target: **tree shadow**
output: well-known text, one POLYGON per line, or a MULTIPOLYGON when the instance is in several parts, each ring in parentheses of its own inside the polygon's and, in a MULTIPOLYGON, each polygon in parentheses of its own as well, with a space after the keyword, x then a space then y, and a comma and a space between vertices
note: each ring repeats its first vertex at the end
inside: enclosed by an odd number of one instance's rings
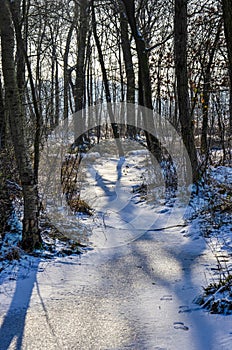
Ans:
MULTIPOLYGON (((118 248, 113 251, 108 261, 109 267, 109 271, 113 271, 113 274, 122 280, 128 281, 120 292, 121 303, 118 312, 119 315, 129 315, 131 339, 122 347, 127 348, 140 349, 142 345, 147 349, 152 349, 148 342, 149 336, 153 342, 157 335, 159 339, 159 324, 149 324, 149 314, 152 309, 154 313, 159 312, 157 304, 170 303, 175 299, 180 308, 173 306, 177 323, 177 328, 172 322, 168 326, 170 330, 173 329, 167 337, 178 337, 178 332, 183 332, 186 324, 188 332, 182 334, 191 341, 192 348, 202 350, 208 348, 210 349, 214 347, 213 330, 210 324, 204 316, 205 311, 201 310, 197 307, 194 307, 192 295, 196 292, 197 288, 192 277, 192 272, 198 260, 204 249, 202 244, 202 250, 196 251, 192 251, 194 242, 187 243, 174 248, 172 247, 163 249, 166 256, 166 254, 177 263, 182 271, 181 277, 181 281, 170 281, 159 273, 159 268, 155 266, 151 255, 145 253, 143 244, 150 245, 154 248, 154 256, 156 253, 156 244, 155 233, 147 232, 142 237, 128 245, 126 249, 127 253, 131 258, 133 265, 129 264, 121 265, 124 258, 123 248, 118 248), (136 296, 137 291, 129 281, 133 282, 134 267, 138 268, 138 273, 143 275, 145 281, 150 280, 151 289, 147 291, 145 282, 144 286, 144 290, 140 289, 137 303, 131 302, 136 307, 132 310, 126 302, 131 295, 132 301, 136 296), (169 291, 170 295, 164 295, 163 299, 157 300, 153 298, 151 292, 152 288, 156 288, 169 291), (142 295, 149 297, 144 306, 140 299, 142 295), (205 337, 204 335, 203 328, 206 333, 212 335, 205 337), (187 290, 183 299, 183 289, 187 290), (187 308, 181 309, 187 304, 187 308), (143 311, 140 316, 139 311, 143 311), (152 336, 151 328, 153 332, 152 336)), ((107 290, 107 284, 97 286, 104 289, 104 298, 112 294, 112 289, 107 290)), ((160 349, 158 340, 154 348, 160 349)), ((178 344, 172 343, 172 346, 178 348, 178 344)), ((101 300, 99 300, 99 309, 101 309, 101 300)), ((167 323, 170 321, 166 313, 167 323)), ((170 344, 166 344, 168 349, 170 344)), ((164 344, 167 340, 163 339, 164 344)), ((111 282, 109 278, 109 287, 111 282)))
MULTIPOLYGON (((191 327, 189 329, 190 333, 194 328, 194 333, 197 334, 197 338, 190 335, 192 339, 193 348, 201 349, 205 349, 207 348, 212 349, 215 341, 213 338, 213 330, 209 322, 207 322, 207 318, 202 317, 205 311, 200 309, 197 305, 194 304, 194 299, 199 291, 199 286, 194 283, 194 274, 193 270, 195 269, 199 259, 206 247, 206 244, 199 238, 202 241, 197 250, 194 249, 194 241, 191 241, 185 244, 175 247, 171 246, 164 250, 166 254, 168 254, 173 261, 176 261, 182 271, 181 280, 172 281, 168 281, 159 276, 156 275, 155 271, 151 267, 146 255, 140 253, 139 244, 135 244, 134 252, 139 258, 142 263, 144 271, 152 280, 156 280, 158 276, 158 284, 166 287, 173 294, 175 299, 179 302, 179 309, 177 312, 176 316, 179 320, 186 319, 187 325, 191 327), (206 337, 205 334, 209 334, 212 335, 206 337), (205 333, 202 331, 204 329, 205 333)), ((155 234, 151 232, 147 233, 141 238, 138 240, 150 241, 155 234)), ((184 329, 181 324, 180 329, 184 329)))
POLYGON ((10 346, 13 340, 16 342, 15 350, 19 350, 22 348, 22 344, 27 313, 29 307, 32 294, 37 278, 37 274, 40 262, 40 258, 36 258, 33 262, 33 266, 30 268, 29 275, 23 278, 20 274, 20 268, 18 269, 17 274, 16 284, 14 292, 11 303, 7 312, 0 327, 0 350, 7 350, 10 346))
MULTIPOLYGON (((116 276, 112 283, 115 290, 118 286, 117 283, 120 278, 124 279, 128 283, 122 284, 123 288, 113 295, 111 287, 104 279, 95 287, 91 285, 91 293, 88 300, 89 305, 92 301, 91 296, 100 295, 97 305, 98 311, 98 318, 104 310, 106 316, 113 304, 109 303, 109 310, 104 303, 104 298, 109 297, 110 302, 113 298, 117 307, 118 319, 122 319, 121 315, 126 315, 125 320, 129 320, 130 338, 124 344, 123 348, 143 349, 158 349, 158 341, 153 348, 147 346, 147 342, 146 337, 153 337, 151 330, 158 332, 156 324, 146 325, 142 316, 138 315, 139 306, 139 300, 135 286, 130 284, 131 274, 136 272, 136 269, 141 270, 146 285, 156 283, 152 288, 163 287, 171 292, 181 305, 183 305, 183 294, 181 291, 180 283, 174 281, 170 282, 166 277, 161 275, 154 265, 156 262, 152 254, 156 255, 156 247, 158 240, 155 232, 145 232, 143 236, 136 241, 131 243, 125 247, 125 253, 131 256, 131 260, 127 264, 123 264, 124 257, 124 248, 117 248, 111 251, 108 262, 101 266, 97 267, 97 272, 102 276, 108 272, 111 277, 116 276), (133 303, 127 306, 123 300, 128 300, 128 295, 135 299, 133 303), (149 246, 152 252, 148 253, 144 247, 149 246), (135 309, 131 309, 131 305, 136 305, 135 309), (102 296, 98 289, 102 289, 102 296), (103 307, 101 311, 101 302, 103 307), (138 305, 137 309, 136 301, 138 305)), ((34 264, 27 281, 21 279, 21 276, 17 276, 16 286, 10 307, 3 320, 0 330, 0 350, 7 350, 12 342, 16 338, 16 350, 20 350, 22 347, 23 337, 27 314, 33 290, 36 284, 39 299, 46 316, 46 321, 54 336, 56 336, 53 330, 52 321, 48 317, 46 306, 38 287, 37 276, 40 260, 35 258, 34 264)), ((197 262, 198 257, 204 251, 204 246, 200 247, 198 251, 192 252, 193 241, 174 248, 170 245, 169 247, 165 247, 164 252, 177 263, 182 271, 181 278, 181 285, 196 290, 192 276, 192 271, 197 262)), ((193 348, 202 349, 213 348, 214 339, 209 337, 203 338, 202 326, 212 334, 211 328, 204 318, 198 325, 198 318, 192 317, 193 313, 191 311, 185 315, 198 335, 197 340, 191 333, 189 336, 192 340, 193 348)), ((98 186, 104 190, 107 196, 113 193, 107 185, 107 180, 99 175, 99 179, 98 186)), ((157 302, 150 293, 148 302, 152 303, 149 308, 144 307, 144 312, 156 311, 155 307, 152 310, 152 304, 157 302)), ((116 167, 117 175, 117 181, 120 182, 123 162, 116 167)), ((120 210, 118 213, 123 221, 125 212, 120 210)), ((100 320, 96 318, 94 323, 99 324, 100 320)), ((184 303, 189 299, 186 296, 184 303)), ((165 239, 165 233, 163 233, 163 239, 165 239)), ((79 318, 83 317, 80 312, 79 318)), ((97 316, 93 313, 91 317, 97 316)), ((143 294, 146 296, 146 289, 143 294)), ((178 317, 178 310, 175 316, 178 317)), ((181 320, 181 313, 178 318, 181 320)), ((129 212, 128 207, 126 212, 129 212)))
POLYGON ((116 199, 117 197, 117 193, 114 188, 113 191, 109 186, 109 185, 113 186, 112 185, 118 186, 117 185, 120 181, 122 177, 122 167, 125 161, 125 157, 121 157, 116 166, 117 176, 117 180, 115 181, 111 181, 105 178, 93 167, 92 168, 94 172, 95 176, 96 185, 102 190, 107 197, 108 197, 109 201, 112 201, 116 199))
MULTIPOLYGON (((178 264, 181 271, 181 281, 171 282, 164 277, 166 276, 160 276, 156 270, 151 264, 151 256, 148 257, 140 246, 140 242, 145 242, 153 246, 155 255, 155 232, 145 232, 136 242, 131 242, 128 248, 128 254, 131 254, 136 265, 141 268, 144 274, 152 281, 157 281, 158 285, 170 291, 179 303, 180 308, 176 313, 177 321, 183 319, 187 320, 191 326, 189 329, 189 338, 191 338, 193 346, 198 349, 213 348, 214 343, 214 339, 210 337, 204 337, 202 328, 213 335, 212 328, 206 318, 202 316, 204 312, 193 305, 193 299, 189 299, 192 293, 196 291, 197 287, 192 278, 192 273, 197 263, 199 257, 203 252, 205 248, 204 243, 196 250, 193 249, 194 245, 193 241, 187 243, 175 248, 171 246, 165 249, 165 253, 178 264), (186 288, 186 295, 183 299, 183 288, 186 288), (192 329, 198 338, 193 337, 192 329), (186 308, 186 303, 191 306, 186 308), (190 292, 189 297, 187 292, 190 292)), ((131 273, 131 266, 121 266, 120 261, 121 257, 119 251, 120 248, 116 248, 115 252, 112 251, 112 255, 110 259, 109 264, 115 275, 123 278, 128 279, 131 273)), ((133 218, 133 212, 134 208, 128 203, 126 208, 117 212, 122 221, 129 217, 133 218)), ((146 335, 143 329, 143 320, 134 316, 137 322, 136 333, 136 338, 142 340, 146 335)), ((103 189, 107 196, 110 190, 106 188, 106 180, 98 174, 100 179, 97 185, 103 189)), ((117 174, 117 181, 119 184, 122 176, 122 168, 123 162, 119 161, 116 168, 117 174)), ((133 293, 129 283, 122 291, 121 299, 129 294, 133 293)), ((177 327, 170 325, 177 330, 180 325, 180 329, 187 330, 182 323, 177 323, 177 327)), ((123 302, 119 314, 125 314, 123 302)), ((130 343, 128 342, 127 346, 130 347, 133 342, 133 338, 130 343)), ((102 286, 98 288, 107 288, 105 284, 102 286)), ((133 315, 134 310, 130 310, 130 314, 133 315)), ((153 300, 154 304, 158 300, 153 300)), ((99 305, 102 303, 99 300, 99 305)), ((130 332, 133 333, 133 328, 130 332)), ((155 330, 156 325, 153 326, 155 330)), ((106 289, 106 294, 108 293, 106 289)))

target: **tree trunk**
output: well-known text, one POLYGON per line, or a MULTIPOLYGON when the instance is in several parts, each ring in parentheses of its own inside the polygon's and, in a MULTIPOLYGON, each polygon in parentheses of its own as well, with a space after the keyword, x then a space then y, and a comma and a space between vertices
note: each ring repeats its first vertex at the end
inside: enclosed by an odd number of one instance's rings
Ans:
POLYGON ((5 114, 4 101, 2 87, 1 75, 0 78, 0 150, 4 148, 5 147, 6 135, 6 125, 5 114))
POLYGON ((198 163, 196 150, 194 141, 193 126, 193 122, 191 118, 190 112, 190 108, 188 90, 187 60, 187 0, 175 0, 174 34, 175 67, 176 72, 179 116, 181 127, 182 138, 189 155, 192 168, 193 177, 193 181, 197 183, 198 177, 198 163))
POLYGON ((123 150, 122 145, 119 139, 119 135, 118 126, 115 120, 114 115, 111 104, 111 97, 109 85, 106 68, 105 67, 104 59, 100 42, 97 32, 96 20, 94 4, 94 0, 92 0, 92 22, 94 38, 96 43, 99 59, 100 64, 103 77, 103 82, 104 84, 107 107, 111 124, 115 140, 119 153, 120 157, 124 155, 124 151, 123 150))
POLYGON ((72 38, 73 31, 75 27, 75 21, 74 19, 68 31, 65 48, 64 57, 63 56, 64 66, 63 70, 64 72, 64 96, 63 105, 64 103, 63 110, 63 118, 66 119, 68 118, 69 110, 69 76, 68 63, 68 59, 70 47, 71 42, 72 38))
MULTIPOLYGON (((135 15, 135 5, 134 0, 123 0, 125 7, 128 20, 136 45, 136 49, 138 57, 139 73, 139 104, 144 106, 153 111, 152 98, 152 94, 149 64, 148 56, 146 48, 145 41, 137 27, 135 15)), ((147 144, 148 149, 151 153, 157 160, 160 163, 162 160, 162 155, 161 146, 159 140, 152 134, 153 130, 148 130, 148 127, 146 127, 146 118, 144 118, 145 133, 147 144)))
POLYGON ((231 137, 232 133, 232 0, 222 0, 223 12, 224 25, 225 35, 227 46, 228 56, 229 66, 230 86, 230 119, 229 134, 231 137))
MULTIPOLYGON (((123 53, 123 57, 125 66, 127 82, 127 90, 126 99, 127 103, 131 103, 134 104, 135 102, 135 76, 133 63, 129 35, 128 31, 129 27, 128 24, 128 20, 125 14, 124 3, 120 0, 119 2, 120 14, 120 20, 121 40, 121 44, 123 53)), ((127 125, 127 131, 129 136, 133 138, 135 138, 136 134, 136 127, 131 125, 127 125)), ((129 107, 128 105, 127 112, 128 113, 130 113, 129 107)))
MULTIPOLYGON (((33 106, 36 119, 36 123, 34 143, 34 179, 37 184, 38 181, 39 162, 40 158, 40 143, 41 139, 42 119, 38 106, 37 96, 32 73, 31 64, 27 54, 25 43, 22 36, 20 21, 20 11, 19 13, 20 7, 16 4, 20 1, 18 0, 11 10, 12 19, 14 26, 17 43, 17 48, 20 53, 20 57, 22 54, 24 57, 24 63, 26 64, 30 85, 32 97, 33 106)), ((23 98, 21 95, 22 91, 19 88, 19 83, 18 85, 19 93, 21 101, 20 106, 22 116, 24 114, 23 107, 23 98)), ((16 68, 25 70, 26 67, 22 68, 22 61, 20 65, 16 68)), ((17 71, 17 76, 22 76, 19 71, 17 71)))
POLYGON ((214 58, 217 47, 218 41, 220 37, 221 29, 221 22, 220 20, 218 28, 212 48, 209 54, 209 58, 204 74, 203 96, 202 105, 202 114, 203 118, 202 123, 201 144, 201 153, 207 156, 208 154, 208 118, 209 102, 210 98, 211 78, 211 71, 214 58))
POLYGON ((59 66, 58 59, 56 56, 55 71, 55 126, 57 126, 59 125, 60 117, 60 94, 59 77, 59 66))
MULTIPOLYGON (((76 69, 76 76, 74 90, 75 112, 83 111, 79 115, 79 119, 75 118, 74 121, 74 127, 78 134, 79 127, 81 126, 81 130, 84 130, 84 125, 85 121, 84 118, 85 98, 85 89, 86 83, 85 74, 86 68, 85 63, 87 44, 87 35, 89 27, 89 2, 86 0, 80 0, 78 5, 75 5, 80 7, 79 21, 78 36, 77 60, 76 69)), ((84 133, 79 139, 79 143, 85 141, 86 135, 84 133)))
POLYGON ((126 15, 125 17, 124 7, 120 0, 120 20, 121 38, 121 42, 126 73, 127 83, 127 102, 130 103, 135 103, 135 78, 134 69, 131 50, 130 41, 128 31, 128 21, 126 15))
POLYGON ((93 33, 89 32, 87 44, 87 49, 86 53, 87 57, 87 75, 86 84, 87 94, 88 106, 92 106, 93 104, 93 72, 92 57, 92 53, 91 38, 91 34, 93 33))
POLYGON ((89 5, 87 0, 79 0, 80 12, 79 18, 80 20, 79 26, 78 39, 77 60, 76 69, 75 94, 75 112, 82 110, 85 106, 84 100, 85 92, 85 63, 87 43, 87 36, 89 25, 89 5))
MULTIPOLYGON (((11 8, 12 19, 14 23, 14 27, 18 26, 18 30, 16 30, 17 50, 16 56, 17 68, 17 79, 20 96, 21 100, 24 96, 25 82, 25 57, 24 53, 25 45, 25 41, 23 37, 20 38, 19 32, 21 33, 22 26, 22 22, 23 22, 20 15, 20 1, 13 1, 15 2, 11 2, 10 8, 11 8), (19 17, 20 19, 20 25, 19 22, 19 17)), ((22 102, 24 102, 23 99, 22 102)))
POLYGON ((41 243, 41 239, 38 227, 38 203, 37 188, 35 182, 34 174, 25 139, 24 128, 24 116, 17 82, 14 61, 14 37, 13 24, 9 4, 7 0, 1 0, 0 22, 1 38, 2 64, 5 88, 6 106, 9 111, 10 128, 18 167, 23 190, 24 204, 23 234, 22 241, 22 245, 24 249, 31 251, 41 243))

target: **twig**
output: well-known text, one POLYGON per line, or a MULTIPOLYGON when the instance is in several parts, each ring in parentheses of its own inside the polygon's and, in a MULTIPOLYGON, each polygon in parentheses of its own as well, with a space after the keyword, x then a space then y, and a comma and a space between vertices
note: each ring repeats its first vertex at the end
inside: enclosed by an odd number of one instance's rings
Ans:
MULTIPOLYGON (((153 232, 165 230, 177 227, 185 227, 189 225, 186 224, 177 224, 179 225, 174 225, 165 227, 150 229, 136 229, 134 230, 138 231, 153 232)), ((105 228, 114 228, 115 230, 115 227, 108 225, 104 224, 105 226, 105 228)), ((118 230, 122 231, 126 231, 129 229, 118 228, 118 230)))

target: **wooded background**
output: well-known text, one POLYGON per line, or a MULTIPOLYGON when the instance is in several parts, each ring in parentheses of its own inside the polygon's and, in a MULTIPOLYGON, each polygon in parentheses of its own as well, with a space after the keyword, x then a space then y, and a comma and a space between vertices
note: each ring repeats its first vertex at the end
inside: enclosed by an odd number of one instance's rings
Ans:
MULTIPOLYGON (((1 229, 4 230, 4 217, 8 206, 7 183, 13 179, 22 186, 24 205, 23 238, 23 247, 29 251, 41 243, 38 225, 39 208, 37 187, 40 151, 46 138, 62 120, 87 107, 105 102, 127 102, 148 107, 169 120, 181 134, 191 160, 194 181, 199 181, 207 166, 216 161, 221 164, 228 164, 231 160, 232 102, 232 0, 103 0, 61 0, 0 0, 1 61, 0 66, 0 151, 1 229), (218 150, 219 157, 213 158, 218 150)), ((148 149, 157 156, 158 140, 145 131, 145 136, 148 149)), ((111 120, 112 133, 114 137, 120 136, 119 125, 111 120)), ((134 137, 137 131, 128 126, 122 137, 134 137)))

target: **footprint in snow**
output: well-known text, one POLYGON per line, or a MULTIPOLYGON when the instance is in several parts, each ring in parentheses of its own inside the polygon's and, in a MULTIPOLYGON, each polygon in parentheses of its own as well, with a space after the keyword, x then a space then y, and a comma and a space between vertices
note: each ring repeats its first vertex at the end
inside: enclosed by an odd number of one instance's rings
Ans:
POLYGON ((191 311, 187 305, 181 305, 183 306, 179 306, 179 313, 190 312, 191 311))
POLYGON ((175 329, 179 329, 187 331, 190 329, 188 327, 183 324, 185 323, 179 322, 174 322, 173 324, 175 329))
POLYGON ((159 299, 161 300, 172 300, 172 295, 164 295, 164 296, 159 299))
POLYGON ((171 210, 168 208, 163 208, 165 209, 160 209, 162 210, 158 211, 158 213, 163 214, 168 212, 171 210))

